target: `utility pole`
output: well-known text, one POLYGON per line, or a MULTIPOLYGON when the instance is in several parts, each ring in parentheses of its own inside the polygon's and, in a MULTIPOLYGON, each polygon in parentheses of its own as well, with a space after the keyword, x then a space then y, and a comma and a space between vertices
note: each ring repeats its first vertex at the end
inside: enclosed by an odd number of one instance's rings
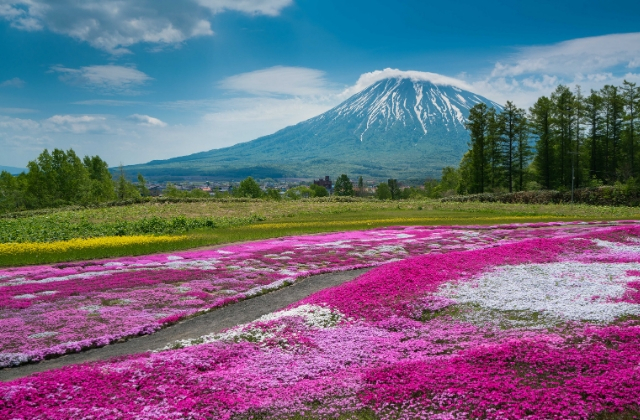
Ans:
POLYGON ((575 156, 577 156, 578 152, 574 151, 572 152, 568 152, 568 154, 572 155, 572 168, 571 189, 571 203, 573 206, 574 202, 574 192, 575 172, 575 156))

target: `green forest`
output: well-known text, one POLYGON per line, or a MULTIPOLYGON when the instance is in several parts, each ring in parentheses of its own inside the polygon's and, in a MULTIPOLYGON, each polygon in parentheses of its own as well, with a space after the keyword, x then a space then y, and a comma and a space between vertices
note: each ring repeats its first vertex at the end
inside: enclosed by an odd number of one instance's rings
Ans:
POLYGON ((637 145, 640 128, 640 89, 635 84, 626 81, 620 86, 607 85, 597 91, 592 89, 587 96, 578 86, 573 90, 561 84, 549 97, 541 96, 527 112, 510 101, 500 111, 480 103, 471 109, 467 125, 470 135, 469 149, 462 159, 458 171, 459 181, 456 192, 464 194, 511 192, 540 189, 566 191, 574 188, 593 187, 624 183, 633 185, 640 174, 640 151, 637 145))

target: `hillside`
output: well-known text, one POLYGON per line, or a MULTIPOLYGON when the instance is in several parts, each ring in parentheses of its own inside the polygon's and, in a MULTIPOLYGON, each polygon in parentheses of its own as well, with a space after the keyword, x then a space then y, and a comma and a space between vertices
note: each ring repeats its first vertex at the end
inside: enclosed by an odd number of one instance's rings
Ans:
POLYGON ((495 107, 500 107, 486 98, 453 86, 436 84, 404 78, 393 78, 379 81, 351 97, 336 107, 318 116, 267 136, 233 146, 166 160, 154 161, 141 165, 135 165, 125 168, 130 172, 139 172, 151 178, 198 175, 211 177, 240 178, 251 176, 259 178, 300 177, 314 177, 346 173, 352 176, 362 175, 369 178, 384 179, 391 177, 402 179, 422 179, 428 176, 439 176, 442 166, 457 165, 467 148, 468 134, 464 126, 470 108, 481 101, 495 107))

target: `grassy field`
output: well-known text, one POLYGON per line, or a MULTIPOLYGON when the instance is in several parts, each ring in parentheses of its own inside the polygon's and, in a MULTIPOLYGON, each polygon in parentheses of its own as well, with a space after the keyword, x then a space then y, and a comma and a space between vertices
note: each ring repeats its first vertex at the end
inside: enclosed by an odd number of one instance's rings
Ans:
POLYGON ((390 201, 356 200, 348 202, 325 200, 307 200, 279 202, 256 200, 244 202, 151 203, 127 206, 69 211, 62 210, 43 215, 28 215, 24 217, 0 219, 0 242, 9 243, 55 242, 62 240, 119 235, 169 234, 182 236, 172 241, 148 243, 143 246, 129 245, 121 247, 83 247, 75 249, 61 247, 59 252, 19 252, 9 246, 4 253, 0 248, 0 266, 13 266, 143 254, 302 234, 362 229, 398 225, 488 225, 506 223, 585 220, 619 220, 640 218, 640 209, 625 207, 600 207, 581 205, 531 205, 488 203, 442 203, 434 200, 414 201, 390 201))

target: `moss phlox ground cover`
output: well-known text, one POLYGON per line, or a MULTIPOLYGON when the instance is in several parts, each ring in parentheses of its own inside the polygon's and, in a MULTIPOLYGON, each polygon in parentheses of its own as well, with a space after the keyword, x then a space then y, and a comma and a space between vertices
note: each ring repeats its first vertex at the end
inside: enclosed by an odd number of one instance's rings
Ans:
MULTIPOLYGON (((405 259, 385 264, 345 284, 313 294, 286 309, 222 333, 178 343, 180 348, 54 370, 0 385, 0 416, 8 418, 224 418, 288 418, 298 414, 327 419, 366 409, 381 418, 584 419, 603 413, 638 413, 640 401, 640 327, 637 316, 640 299, 640 224, 630 223, 615 226, 589 225, 547 225, 534 228, 432 229, 419 241, 425 249, 438 249, 412 258, 403 240, 416 239, 419 228, 374 230, 352 237, 324 235, 291 239, 291 249, 327 249, 329 255, 367 252, 349 247, 366 237, 379 239, 394 231, 394 241, 370 241, 367 247, 405 248, 405 259), (443 243, 456 240, 462 247, 442 253, 443 243), (503 323, 517 312, 517 322, 503 323)), ((257 246, 269 255, 295 255, 274 252, 266 240, 257 246)), ((389 253, 386 260, 398 258, 389 253)))
MULTIPOLYGON (((0 270, 0 366, 9 366, 92 347, 104 345, 124 337, 151 333, 165 325, 194 314, 214 308, 279 287, 306 275, 375 266, 417 255, 483 248, 533 237, 559 236, 591 231, 600 224, 558 223, 483 227, 396 227, 330 234, 290 237, 229 246, 217 249, 114 259, 5 269, 0 270)), ((99 242, 106 239, 96 238, 88 241, 99 242)))

